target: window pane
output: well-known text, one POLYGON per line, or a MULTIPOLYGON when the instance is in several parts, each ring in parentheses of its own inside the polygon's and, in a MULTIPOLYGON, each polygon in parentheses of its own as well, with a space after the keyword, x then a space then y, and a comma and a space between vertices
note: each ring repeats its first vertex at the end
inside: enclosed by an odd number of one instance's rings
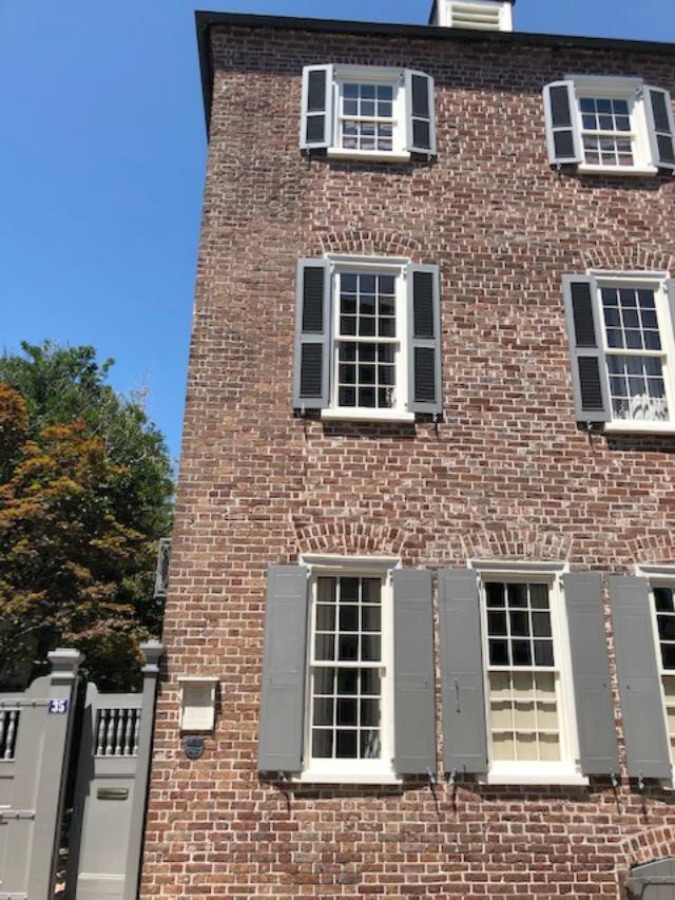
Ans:
POLYGON ((336 732, 336 758, 357 758, 357 731, 350 731, 340 730, 336 732))
POLYGON ((507 641, 489 640, 489 651, 490 663, 493 665, 509 665, 508 646, 507 641))
POLYGON ((314 690, 315 694, 320 695, 333 694, 335 681, 335 670, 331 668, 317 668, 314 673, 314 690))
POLYGON ((672 589, 664 587, 655 587, 653 591, 657 611, 674 612, 675 608, 673 604, 673 593, 672 589))
POLYGON ((488 633, 495 636, 507 634, 507 624, 506 613, 502 612, 488 612, 488 633))
POLYGON ((316 758, 332 758, 333 738, 333 732, 330 730, 313 730, 312 737, 312 756, 316 758))
POLYGON ((354 632, 359 630, 359 607, 355 605, 342 605, 340 608, 340 615, 339 619, 340 625, 340 631, 345 632, 354 632))
POLYGON ((322 604, 318 604, 317 607, 317 614, 316 625, 317 631, 335 631, 335 607, 322 604))
POLYGON ((532 655, 530 641, 513 640, 511 645, 512 647, 513 665, 532 665, 532 655))
POLYGON ((358 635, 340 635, 338 646, 338 659, 342 661, 357 661, 359 657, 358 654, 358 648, 359 640, 358 635))
POLYGON ((315 640, 315 658, 318 660, 333 660, 335 651, 335 638, 331 635, 317 634, 315 640))
POLYGON ((486 582, 485 586, 487 605, 489 607, 505 607, 504 590, 504 585, 500 582, 486 582))
POLYGON ((333 722, 334 702, 332 698, 315 698, 314 703, 314 715, 313 719, 314 725, 332 726, 333 722))
POLYGON ((357 669, 338 669, 338 679, 337 690, 338 694, 343 695, 356 694, 358 691, 359 673, 357 669))
POLYGON ((337 704, 337 725, 357 726, 357 701, 354 699, 338 699, 337 704))

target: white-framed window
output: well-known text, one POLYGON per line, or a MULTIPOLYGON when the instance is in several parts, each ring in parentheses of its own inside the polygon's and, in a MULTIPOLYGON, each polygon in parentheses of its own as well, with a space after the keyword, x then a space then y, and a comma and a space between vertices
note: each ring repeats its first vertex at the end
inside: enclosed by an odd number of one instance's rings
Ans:
POLYGON ((393 766, 393 631, 391 570, 400 564, 398 559, 310 557, 303 559, 310 567, 309 607, 304 766, 301 778, 308 781, 395 781, 393 766))
POLYGON ((380 161, 408 162, 414 153, 432 157, 436 152, 433 79, 424 73, 399 68, 330 64, 304 67, 303 72, 302 105, 300 146, 305 151, 325 150, 328 156, 380 161))
POLYGON ((674 125, 669 92, 659 88, 646 85, 641 77, 621 77, 578 74, 568 74, 563 81, 553 83, 544 87, 544 98, 549 160, 552 164, 575 163, 581 173, 654 175, 661 169, 675 169, 674 125))
POLYGON ((596 407, 597 421, 604 421, 606 430, 638 430, 647 431, 672 430, 675 420, 675 340, 673 318, 673 285, 666 272, 626 273, 592 271, 585 277, 565 276, 564 287, 578 418, 585 419, 584 404, 596 407))
POLYGON ((657 667, 660 679, 664 714, 672 765, 675 760, 675 567, 663 567, 658 568, 650 567, 638 568, 638 572, 648 577, 650 597, 650 612, 652 620, 657 667))
POLYGON ((436 266, 414 264, 404 258, 351 257, 332 255, 320 260, 300 260, 298 266, 296 344, 293 405, 297 409, 320 409, 322 418, 376 421, 413 422, 417 412, 439 413, 441 409, 440 324, 439 273, 436 266))
POLYGON ((488 782, 540 781, 550 779, 552 783, 577 782, 582 778, 578 765, 578 747, 568 631, 562 593, 563 566, 540 563, 531 565, 474 563, 480 578, 481 606, 489 767, 488 782))

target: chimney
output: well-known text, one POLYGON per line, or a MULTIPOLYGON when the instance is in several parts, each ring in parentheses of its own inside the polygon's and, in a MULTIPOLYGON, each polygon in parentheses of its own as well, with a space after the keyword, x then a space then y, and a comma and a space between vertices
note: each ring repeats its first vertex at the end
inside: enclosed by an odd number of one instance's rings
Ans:
POLYGON ((491 31, 513 31, 513 5, 516 0, 434 0, 430 24, 443 27, 491 31))

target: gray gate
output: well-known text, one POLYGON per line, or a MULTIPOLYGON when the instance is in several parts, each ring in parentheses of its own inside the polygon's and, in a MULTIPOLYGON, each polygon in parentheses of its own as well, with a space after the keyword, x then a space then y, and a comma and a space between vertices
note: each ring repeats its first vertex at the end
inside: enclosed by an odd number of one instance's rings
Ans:
POLYGON ((77 671, 82 658, 78 651, 59 649, 48 654, 52 669, 51 674, 35 680, 26 691, 0 694, 0 900, 48 900, 52 897, 58 850, 58 842, 74 712, 77 671))
POLYGON ((66 896, 78 900, 135 900, 137 894, 159 659, 163 651, 163 646, 155 641, 141 645, 146 657, 143 673, 143 691, 136 694, 101 694, 92 683, 87 688, 76 783, 73 821, 71 831, 66 896))

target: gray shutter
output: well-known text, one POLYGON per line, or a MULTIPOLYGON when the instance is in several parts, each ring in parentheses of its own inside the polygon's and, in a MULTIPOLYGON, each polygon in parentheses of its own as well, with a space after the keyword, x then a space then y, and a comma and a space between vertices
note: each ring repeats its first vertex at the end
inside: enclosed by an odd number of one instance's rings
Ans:
POLYGON ((440 310, 440 282, 438 265, 409 265, 406 273, 408 297, 408 358, 409 386, 408 409, 413 412, 442 414, 441 347, 440 310))
POLYGON ((548 156, 550 165, 577 163, 583 162, 578 124, 574 81, 560 81, 546 85, 543 90, 544 109, 548 156))
POLYGON ((440 632, 444 752, 444 772, 449 773, 487 773, 487 743, 479 596, 477 573, 467 569, 440 570, 439 578, 440 632))
POLYGON ((433 78, 423 73, 405 69, 404 76, 405 104, 406 114, 406 151, 430 155, 436 155, 436 140, 434 106, 434 85, 433 78))
POLYGON ((648 125, 652 164, 660 168, 675 170, 675 148, 674 144, 675 130, 669 91, 645 85, 645 102, 648 125))
POLYGON ((297 265, 296 330, 295 359, 293 389, 293 406, 297 409, 319 409, 328 406, 330 389, 329 383, 331 318, 330 311, 330 263, 326 260, 301 259, 297 265))
POLYGON ((333 115, 333 65, 321 65, 319 66, 307 66, 303 68, 302 91, 302 107, 300 137, 300 148, 305 149, 317 149, 330 147, 332 143, 333 115))
POLYGON ((575 573, 563 575, 565 602, 569 630, 581 766, 584 775, 609 775, 611 771, 618 772, 618 757, 616 731, 602 597, 602 579, 598 573, 575 573))
POLYGON ((431 572, 409 569, 393 571, 394 649, 394 682, 395 770, 398 775, 423 774, 436 769, 434 674, 432 591, 431 572))
POLYGON ((580 276, 563 276, 563 290, 572 373, 576 415, 577 421, 590 423, 610 421, 611 417, 606 361, 602 345, 602 332, 594 297, 595 285, 592 278, 580 276))
POLYGON ((644 577, 610 576, 609 587, 620 698, 629 777, 638 777, 669 779, 671 775, 670 756, 656 655, 656 648, 651 614, 648 582, 644 577))
POLYGON ((308 593, 306 568, 299 566, 279 566, 270 566, 268 574, 259 741, 258 767, 260 771, 300 772, 302 765, 306 669, 307 615, 308 593))

